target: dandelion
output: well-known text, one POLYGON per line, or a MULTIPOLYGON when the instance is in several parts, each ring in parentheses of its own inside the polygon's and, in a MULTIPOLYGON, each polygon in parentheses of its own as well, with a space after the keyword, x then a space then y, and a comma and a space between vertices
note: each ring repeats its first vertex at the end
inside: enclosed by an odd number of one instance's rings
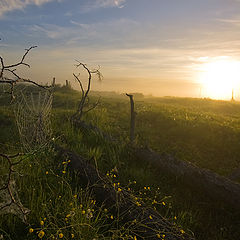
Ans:
POLYGON ((44 221, 40 221, 40 225, 43 226, 44 225, 44 221))
POLYGON ((38 234, 39 239, 40 238, 44 238, 43 237, 45 234, 43 230, 41 230, 38 234))
POLYGON ((178 217, 174 216, 174 220, 178 219, 176 218, 178 217))
POLYGON ((59 236, 59 238, 63 238, 64 235, 62 234, 64 233, 60 233, 59 236))
POLYGON ((150 187, 147 187, 148 190, 150 190, 150 187))
POLYGON ((144 187, 144 191, 145 190, 148 188, 144 187))
POLYGON ((46 171, 46 175, 50 174, 48 173, 50 172, 46 171))
POLYGON ((66 174, 66 171, 64 170, 61 172, 64 174, 66 174))
POLYGON ((70 161, 72 160, 68 160, 68 163, 72 162, 70 161))
POLYGON ((86 212, 84 209, 82 212, 83 216, 86 212))
POLYGON ((112 220, 114 218, 112 214, 110 217, 112 220))
POLYGON ((29 231, 29 233, 33 233, 34 229, 32 228, 30 228, 29 231))
POLYGON ((138 237, 134 236, 134 240, 137 240, 137 238, 138 237))
POLYGON ((165 238, 165 234, 164 235, 163 233, 162 238, 165 238))
POLYGON ((123 190, 120 188, 118 188, 118 192, 121 192, 123 190))
POLYGON ((182 229, 180 230, 181 234, 184 234, 186 232, 182 229))

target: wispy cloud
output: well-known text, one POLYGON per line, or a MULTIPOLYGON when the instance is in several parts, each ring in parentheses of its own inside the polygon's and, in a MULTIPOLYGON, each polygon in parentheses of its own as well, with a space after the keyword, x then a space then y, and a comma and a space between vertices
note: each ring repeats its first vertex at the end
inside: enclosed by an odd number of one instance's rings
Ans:
POLYGON ((43 4, 55 0, 0 0, 0 17, 2 17, 5 13, 10 12, 14 10, 22 10, 29 5, 34 5, 39 6, 43 4))
POLYGON ((95 0, 93 1, 89 1, 82 9, 83 12, 90 12, 90 11, 102 8, 114 8, 112 7, 123 8, 125 6, 126 0, 95 0))

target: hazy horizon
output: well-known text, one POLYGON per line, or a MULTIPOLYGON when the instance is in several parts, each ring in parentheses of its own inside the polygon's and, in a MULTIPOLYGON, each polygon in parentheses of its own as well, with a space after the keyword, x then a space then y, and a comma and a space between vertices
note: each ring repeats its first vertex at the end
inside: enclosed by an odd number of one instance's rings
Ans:
POLYGON ((96 68, 99 64, 104 78, 103 83, 94 82, 92 86, 94 90, 124 92, 140 92, 156 96, 207 97, 219 99, 231 99, 232 89, 234 89, 235 99, 240 99, 240 74, 238 68, 240 61, 240 40, 239 36, 240 16, 238 12, 240 8, 240 1, 236 0, 183 0, 162 1, 154 0, 68 0, 14 0, 10 1, 0 0, 0 53, 8 63, 14 62, 22 56, 25 48, 35 45, 39 46, 30 52, 26 60, 31 65, 31 69, 21 68, 22 75, 42 83, 50 82, 54 76, 58 83, 63 84, 67 78, 75 88, 75 85, 72 73, 77 71, 74 66, 76 60, 84 62, 91 68, 96 68))

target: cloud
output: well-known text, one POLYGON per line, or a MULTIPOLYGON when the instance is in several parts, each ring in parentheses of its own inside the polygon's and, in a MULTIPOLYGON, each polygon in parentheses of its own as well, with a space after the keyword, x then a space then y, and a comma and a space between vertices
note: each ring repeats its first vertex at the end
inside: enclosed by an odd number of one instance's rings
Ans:
POLYGON ((90 1, 82 8, 82 12, 88 12, 101 8, 115 8, 113 7, 122 8, 125 6, 126 0, 93 0, 95 1, 90 1))
POLYGON ((0 0, 0 17, 2 17, 5 13, 10 12, 16 10, 22 10, 29 5, 34 5, 39 6, 48 2, 55 1, 53 0, 0 0))

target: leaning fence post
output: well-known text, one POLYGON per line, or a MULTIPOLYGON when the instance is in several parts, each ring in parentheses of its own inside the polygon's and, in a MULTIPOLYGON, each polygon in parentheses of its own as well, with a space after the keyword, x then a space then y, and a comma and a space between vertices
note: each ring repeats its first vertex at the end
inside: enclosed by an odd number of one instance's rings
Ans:
POLYGON ((130 126, 130 140, 131 144, 133 144, 135 139, 135 124, 136 112, 134 110, 134 106, 133 95, 129 94, 126 93, 126 97, 127 95, 130 99, 130 107, 131 107, 130 111, 131 115, 130 126))

